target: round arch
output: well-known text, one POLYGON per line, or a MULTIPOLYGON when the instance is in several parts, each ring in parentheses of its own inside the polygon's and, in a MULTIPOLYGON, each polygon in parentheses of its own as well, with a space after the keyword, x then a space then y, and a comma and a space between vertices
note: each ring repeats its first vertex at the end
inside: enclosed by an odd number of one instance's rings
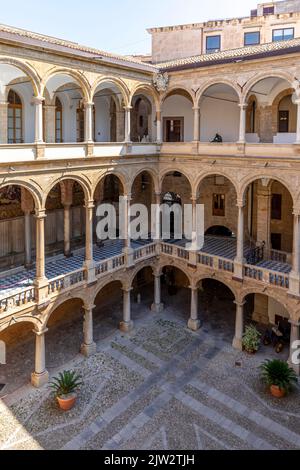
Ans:
POLYGON ((110 284, 113 283, 120 283, 122 289, 127 285, 126 282, 126 281, 122 275, 118 276, 110 277, 107 279, 106 279, 96 286, 92 296, 94 304, 97 297, 102 290, 110 284))
POLYGON ((4 332, 12 326, 23 323, 28 323, 34 326, 35 330, 38 331, 43 331, 43 323, 41 319, 37 317, 27 314, 29 315, 25 315, 13 317, 13 322, 11 317, 0 324, 0 333, 4 332))
POLYGON ((168 97, 175 95, 180 95, 180 94, 190 100, 193 106, 195 106, 195 98, 193 95, 193 91, 181 84, 180 85, 178 84, 179 85, 174 85, 167 90, 162 96, 160 102, 162 105, 168 97))
POLYGON ((292 308, 289 302, 284 300, 283 296, 280 292, 278 293, 274 290, 275 291, 270 291, 272 290, 268 289, 264 291, 260 288, 252 287, 250 288, 242 289, 239 294, 239 301, 244 302, 247 296, 253 294, 259 294, 264 295, 276 301, 280 304, 286 309, 290 316, 291 318, 291 313, 292 308))
POLYGON ((112 175, 116 177, 118 179, 122 186, 123 192, 123 194, 128 194, 129 190, 131 187, 130 183, 127 183, 126 176, 119 172, 114 170, 112 170, 101 174, 94 183, 92 189, 92 197, 93 199, 95 197, 95 193, 99 184, 103 181, 104 181, 105 177, 112 175))
POLYGON ((45 89, 49 80, 55 76, 60 75, 65 75, 69 76, 75 80, 79 84, 83 94, 84 99, 89 102, 91 101, 90 85, 86 77, 81 73, 71 69, 57 68, 52 68, 46 72, 42 79, 41 88, 41 94, 44 95, 45 89))
POLYGON ((49 307, 46 311, 43 317, 43 327, 46 328, 50 318, 57 309, 65 303, 66 303, 70 301, 74 301, 78 300, 82 302, 83 306, 84 305, 87 299, 84 295, 77 294, 71 297, 69 296, 71 295, 65 295, 61 297, 52 304, 49 307))
POLYGON ((65 175, 63 176, 58 178, 50 183, 46 188, 44 192, 43 199, 43 207, 45 207, 47 199, 51 190, 58 184, 63 181, 68 180, 72 180, 77 182, 81 187, 83 191, 85 198, 85 200, 92 200, 93 195, 92 193, 92 189, 89 181, 79 176, 75 175, 65 175))
POLYGON ((39 96, 41 93, 41 79, 37 71, 32 66, 25 62, 20 61, 12 58, 0 58, 0 64, 13 66, 19 69, 29 77, 32 84, 35 96, 39 96))
POLYGON ((151 96, 155 104, 156 108, 156 110, 159 110, 160 106, 160 99, 159 95, 155 89, 149 84, 138 84, 138 85, 134 87, 130 94, 129 100, 129 104, 132 105, 132 101, 135 95, 140 94, 145 94, 151 96))
POLYGON ((238 197, 239 192, 238 183, 234 180, 233 180, 232 176, 227 173, 223 171, 210 171, 199 175, 194 183, 194 194, 198 195, 199 191, 199 189, 205 178, 216 176, 220 176, 225 178, 231 183, 235 190, 237 197, 238 197))
POLYGON ((162 271, 163 269, 168 267, 171 268, 175 268, 182 272, 186 277, 189 282, 190 285, 194 284, 193 283, 192 277, 190 273, 185 269, 185 266, 175 259, 170 262, 161 263, 158 268, 162 271))
POLYGON ((270 174, 264 174, 259 177, 257 176, 247 176, 241 180, 240 185, 239 192, 240 198, 241 200, 245 200, 246 192, 250 184, 263 179, 270 180, 281 183, 289 193, 292 199, 294 207, 297 200, 297 196, 295 192, 290 190, 289 183, 279 176, 275 176, 270 174))
POLYGON ((130 100, 130 93, 128 88, 125 82, 122 80, 116 77, 110 76, 106 76, 108 77, 102 77, 98 79, 93 83, 91 90, 91 100, 94 100, 93 99, 98 87, 102 84, 111 84, 117 87, 121 92, 124 103, 125 106, 129 106, 130 100))
POLYGON ((147 168, 140 169, 133 175, 132 176, 130 182, 131 193, 132 193, 132 189, 136 179, 141 175, 144 173, 148 173, 151 177, 153 185, 153 188, 155 192, 159 192, 159 186, 158 175, 153 169, 149 168, 145 167, 147 168))
POLYGON ((248 96, 254 86, 261 81, 270 78, 276 78, 281 79, 287 81, 294 90, 296 89, 295 86, 295 79, 292 74, 287 73, 289 72, 279 71, 271 71, 267 72, 263 72, 259 74, 248 80, 244 86, 241 98, 242 98, 242 102, 247 102, 248 96))
POLYGON ((209 88, 215 85, 226 85, 232 89, 236 94, 240 102, 241 100, 241 91, 237 84, 236 83, 226 79, 222 78, 215 78, 208 81, 203 84, 202 85, 197 92, 195 102, 196 102, 196 106, 199 106, 200 102, 201 99, 203 95, 207 90, 209 88))
POLYGON ((39 211, 40 210, 42 209, 43 205, 43 194, 42 190, 35 187, 30 183, 20 180, 12 180, 11 182, 7 181, 4 183, 0 184, 0 190, 3 189, 8 186, 19 186, 27 190, 31 195, 34 201, 35 209, 39 211))
POLYGON ((181 174, 185 177, 188 182, 190 186, 191 194, 193 193, 193 182, 190 176, 186 173, 180 168, 174 167, 176 168, 172 168, 166 169, 159 175, 159 192, 161 192, 164 180, 167 175, 172 173, 177 172, 181 174))
POLYGON ((152 272, 155 270, 155 266, 148 261, 144 263, 137 266, 133 269, 131 273, 129 273, 128 282, 129 285, 132 286, 132 284, 135 278, 138 274, 140 272, 144 269, 149 268, 153 271, 152 272))
POLYGON ((222 284, 229 289, 232 294, 236 302, 239 297, 239 293, 238 289, 235 288, 232 283, 224 279, 224 275, 223 277, 222 274, 216 273, 215 274, 210 276, 206 274, 202 275, 196 279, 196 285, 200 284, 198 283, 205 280, 216 281, 222 284))

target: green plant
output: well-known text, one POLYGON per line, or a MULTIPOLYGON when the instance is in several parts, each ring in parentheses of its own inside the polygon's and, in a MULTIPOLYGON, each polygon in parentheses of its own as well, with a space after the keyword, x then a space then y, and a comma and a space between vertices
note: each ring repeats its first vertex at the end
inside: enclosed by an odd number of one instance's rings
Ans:
POLYGON ((48 384, 54 391, 57 397, 60 397, 64 395, 68 395, 74 392, 83 383, 81 380, 81 376, 74 371, 64 371, 61 373, 59 373, 58 377, 53 378, 53 381, 48 384))
POLYGON ((287 392, 289 391, 293 383, 297 383, 297 378, 296 374, 292 368, 290 368, 287 362, 277 359, 263 361, 265 362, 260 366, 261 372, 261 376, 265 383, 270 386, 274 385, 287 392))
POLYGON ((260 343, 260 339, 261 335, 257 329, 254 325, 248 325, 250 326, 246 326, 245 333, 244 332, 242 343, 243 347, 247 352, 252 353, 258 351, 260 343))

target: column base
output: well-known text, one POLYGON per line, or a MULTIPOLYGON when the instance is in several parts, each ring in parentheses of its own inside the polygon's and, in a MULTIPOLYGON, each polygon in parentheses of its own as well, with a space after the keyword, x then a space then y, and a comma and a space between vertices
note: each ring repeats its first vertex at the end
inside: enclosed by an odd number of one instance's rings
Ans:
POLYGON ((97 352, 96 343, 92 342, 94 343, 88 345, 83 343, 80 350, 81 354, 85 356, 85 357, 89 357, 94 355, 97 352))
POLYGON ((35 373, 35 372, 31 374, 31 383, 34 387, 39 388, 43 386, 49 382, 49 374, 47 370, 40 374, 35 373))
POLYGON ((190 329, 192 331, 198 331, 200 329, 201 325, 201 322, 198 318, 197 320, 190 318, 188 322, 188 329, 190 329))
POLYGON ((232 345, 234 349, 242 351, 243 350, 242 339, 234 337, 232 345))
POLYGON ((64 253, 64 255, 66 258, 70 258, 74 256, 72 252, 66 252, 68 253, 64 253))
POLYGON ((132 331, 134 327, 134 325, 133 321, 127 322, 122 321, 119 326, 119 328, 121 331, 126 333, 132 331))
POLYGON ((164 309, 164 304, 162 303, 157 304, 153 303, 151 307, 151 310, 155 313, 161 313, 164 309))
POLYGON ((24 265, 25 269, 27 270, 31 270, 33 268, 34 264, 32 263, 28 263, 24 265))

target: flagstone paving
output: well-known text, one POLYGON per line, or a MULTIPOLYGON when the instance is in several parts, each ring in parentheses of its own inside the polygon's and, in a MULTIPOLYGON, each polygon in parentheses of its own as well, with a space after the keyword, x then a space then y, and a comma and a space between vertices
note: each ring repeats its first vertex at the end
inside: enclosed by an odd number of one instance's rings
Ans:
MULTIPOLYGON (((105 334, 97 337, 97 354, 87 360, 76 353, 67 355, 68 361, 60 369, 73 368, 83 375, 84 383, 79 393, 77 403, 73 410, 66 413, 60 411, 47 387, 35 391, 29 384, 10 393, 7 385, 1 393, 8 393, 0 402, 0 449, 164 449, 168 450, 223 449, 300 449, 300 391, 297 386, 288 397, 279 401, 273 398, 260 381, 258 367, 264 358, 275 355, 272 349, 263 347, 257 355, 249 356, 232 349, 233 320, 230 315, 229 304, 212 304, 212 309, 219 310, 219 329, 214 328, 217 313, 210 313, 214 322, 210 322, 207 313, 203 312, 205 322, 203 328, 197 333, 190 332, 186 327, 186 295, 184 291, 179 295, 168 299, 167 309, 160 315, 150 313, 147 297, 142 305, 133 304, 133 315, 135 322, 135 330, 127 335, 115 330, 114 324, 121 313, 121 306, 105 310, 110 322, 102 316, 105 334), (241 362, 241 366, 236 365, 237 360, 241 362)), ((65 330, 65 345, 72 336, 77 341, 76 328, 81 326, 81 321, 74 321, 65 330)), ((100 330, 100 318, 96 328, 100 330)), ((53 369, 50 374, 58 372, 53 369)))

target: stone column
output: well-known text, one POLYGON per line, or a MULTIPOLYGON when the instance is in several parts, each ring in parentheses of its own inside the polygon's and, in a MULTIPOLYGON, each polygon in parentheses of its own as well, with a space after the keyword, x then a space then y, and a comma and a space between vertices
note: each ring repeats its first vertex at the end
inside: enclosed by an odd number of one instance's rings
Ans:
POLYGON ((45 362, 45 334, 47 331, 46 329, 42 331, 33 331, 36 335, 35 346, 35 370, 31 376, 31 382, 33 386, 39 388, 46 384, 49 380, 49 375, 46 369, 45 362))
POLYGON ((294 370, 299 377, 300 375, 300 365, 295 362, 295 361, 299 362, 300 358, 300 353, 296 354, 298 353, 296 352, 300 350, 300 336, 299 331, 300 323, 293 320, 290 320, 291 327, 290 344, 290 351, 289 364, 294 370))
POLYGON ((87 277, 88 283, 92 283, 96 281, 95 274, 95 265, 93 257, 93 221, 94 205, 94 201, 90 200, 91 201, 86 201, 85 206, 85 221, 86 225, 85 242, 85 259, 84 266, 87 271, 87 277))
POLYGON ((242 342, 244 330, 244 304, 246 303, 240 302, 235 302, 236 306, 236 315, 235 332, 235 336, 233 342, 233 348, 240 350, 242 350, 243 349, 242 342))
POLYGON ((201 323, 198 317, 198 287, 196 286, 190 286, 191 292, 191 303, 190 314, 190 318, 188 322, 188 328, 193 331, 197 331, 200 327, 201 323))
POLYGON ((238 143, 245 143, 246 125, 246 114, 247 104, 243 103, 244 104, 239 104, 240 110, 240 114, 239 133, 239 138, 238 143))
POLYGON ((300 98, 297 98, 295 101, 296 106, 297 104, 297 118, 296 135, 296 144, 300 144, 300 98))
POLYGON ((37 96, 33 98, 33 102, 35 106, 35 143, 40 144, 40 143, 44 143, 43 136, 43 106, 44 98, 41 96, 37 96))
POLYGON ((197 142, 200 140, 200 108, 198 107, 193 107, 194 115, 194 122, 193 139, 196 143, 197 142))
POLYGON ((24 221, 25 235, 24 239, 25 249, 25 268, 29 270, 32 266, 32 261, 31 256, 32 250, 31 229, 31 213, 32 212, 28 211, 24 213, 24 221))
POLYGON ((132 106, 126 106, 125 108, 124 106, 125 112, 125 143, 131 143, 131 114, 132 106))
POLYGON ((120 324, 120 330, 124 332, 128 332, 132 330, 133 328, 133 323, 131 319, 131 294, 132 288, 126 287, 124 288, 123 289, 123 320, 120 324))
POLYGON ((237 242, 237 252, 234 264, 235 277, 239 279, 243 279, 243 266, 245 261, 244 258, 244 207, 245 205, 244 201, 238 201, 237 205, 238 209, 238 219, 237 242))
POLYGON ((126 194, 128 195, 124 195, 122 199, 123 209, 120 214, 123 214, 124 219, 123 223, 124 229, 124 247, 123 251, 125 255, 126 259, 126 263, 127 267, 133 266, 134 262, 133 255, 134 255, 134 251, 131 247, 130 230, 129 223, 130 225, 130 212, 131 194, 126 194))
POLYGON ((44 106, 45 130, 45 142, 50 143, 55 143, 56 141, 56 134, 55 136, 56 130, 56 106, 54 105, 46 105, 44 106))
POLYGON ((162 115, 161 110, 157 110, 156 113, 156 123, 157 137, 156 139, 158 144, 161 144, 163 140, 162 137, 162 115))
POLYGON ((293 238, 293 251, 292 266, 292 270, 290 274, 289 291, 292 295, 300 296, 299 295, 300 271, 300 216, 298 211, 294 211, 294 215, 293 238))
POLYGON ((162 273, 160 272, 155 272, 153 273, 154 277, 154 302, 151 307, 151 310, 156 313, 161 313, 164 309, 164 305, 161 301, 161 277, 162 273))
POLYGON ((94 305, 92 306, 85 306, 83 307, 85 311, 84 317, 83 328, 83 343, 81 347, 81 352, 84 356, 88 357, 96 353, 96 344, 93 340, 93 310, 95 307, 94 305))
POLYGON ((8 102, 4 101, 0 101, 0 144, 7 144, 8 142, 8 102))
POLYGON ((72 256, 71 251, 71 205, 69 204, 65 204, 64 207, 64 254, 67 258, 72 256))
POLYGON ((40 210, 42 211, 37 211, 35 216, 36 220, 36 280, 41 281, 45 279, 45 219, 46 217, 45 210, 40 210))
POLYGON ((94 103, 92 102, 85 102, 84 106, 85 112, 85 119, 84 128, 85 130, 84 135, 84 139, 86 143, 93 143, 93 109, 94 103))
POLYGON ((266 180, 266 185, 260 184, 257 191, 257 243, 260 244, 265 241, 265 254, 266 260, 269 256, 270 252, 270 242, 271 234, 270 236, 271 228, 271 190, 270 186, 266 180))

